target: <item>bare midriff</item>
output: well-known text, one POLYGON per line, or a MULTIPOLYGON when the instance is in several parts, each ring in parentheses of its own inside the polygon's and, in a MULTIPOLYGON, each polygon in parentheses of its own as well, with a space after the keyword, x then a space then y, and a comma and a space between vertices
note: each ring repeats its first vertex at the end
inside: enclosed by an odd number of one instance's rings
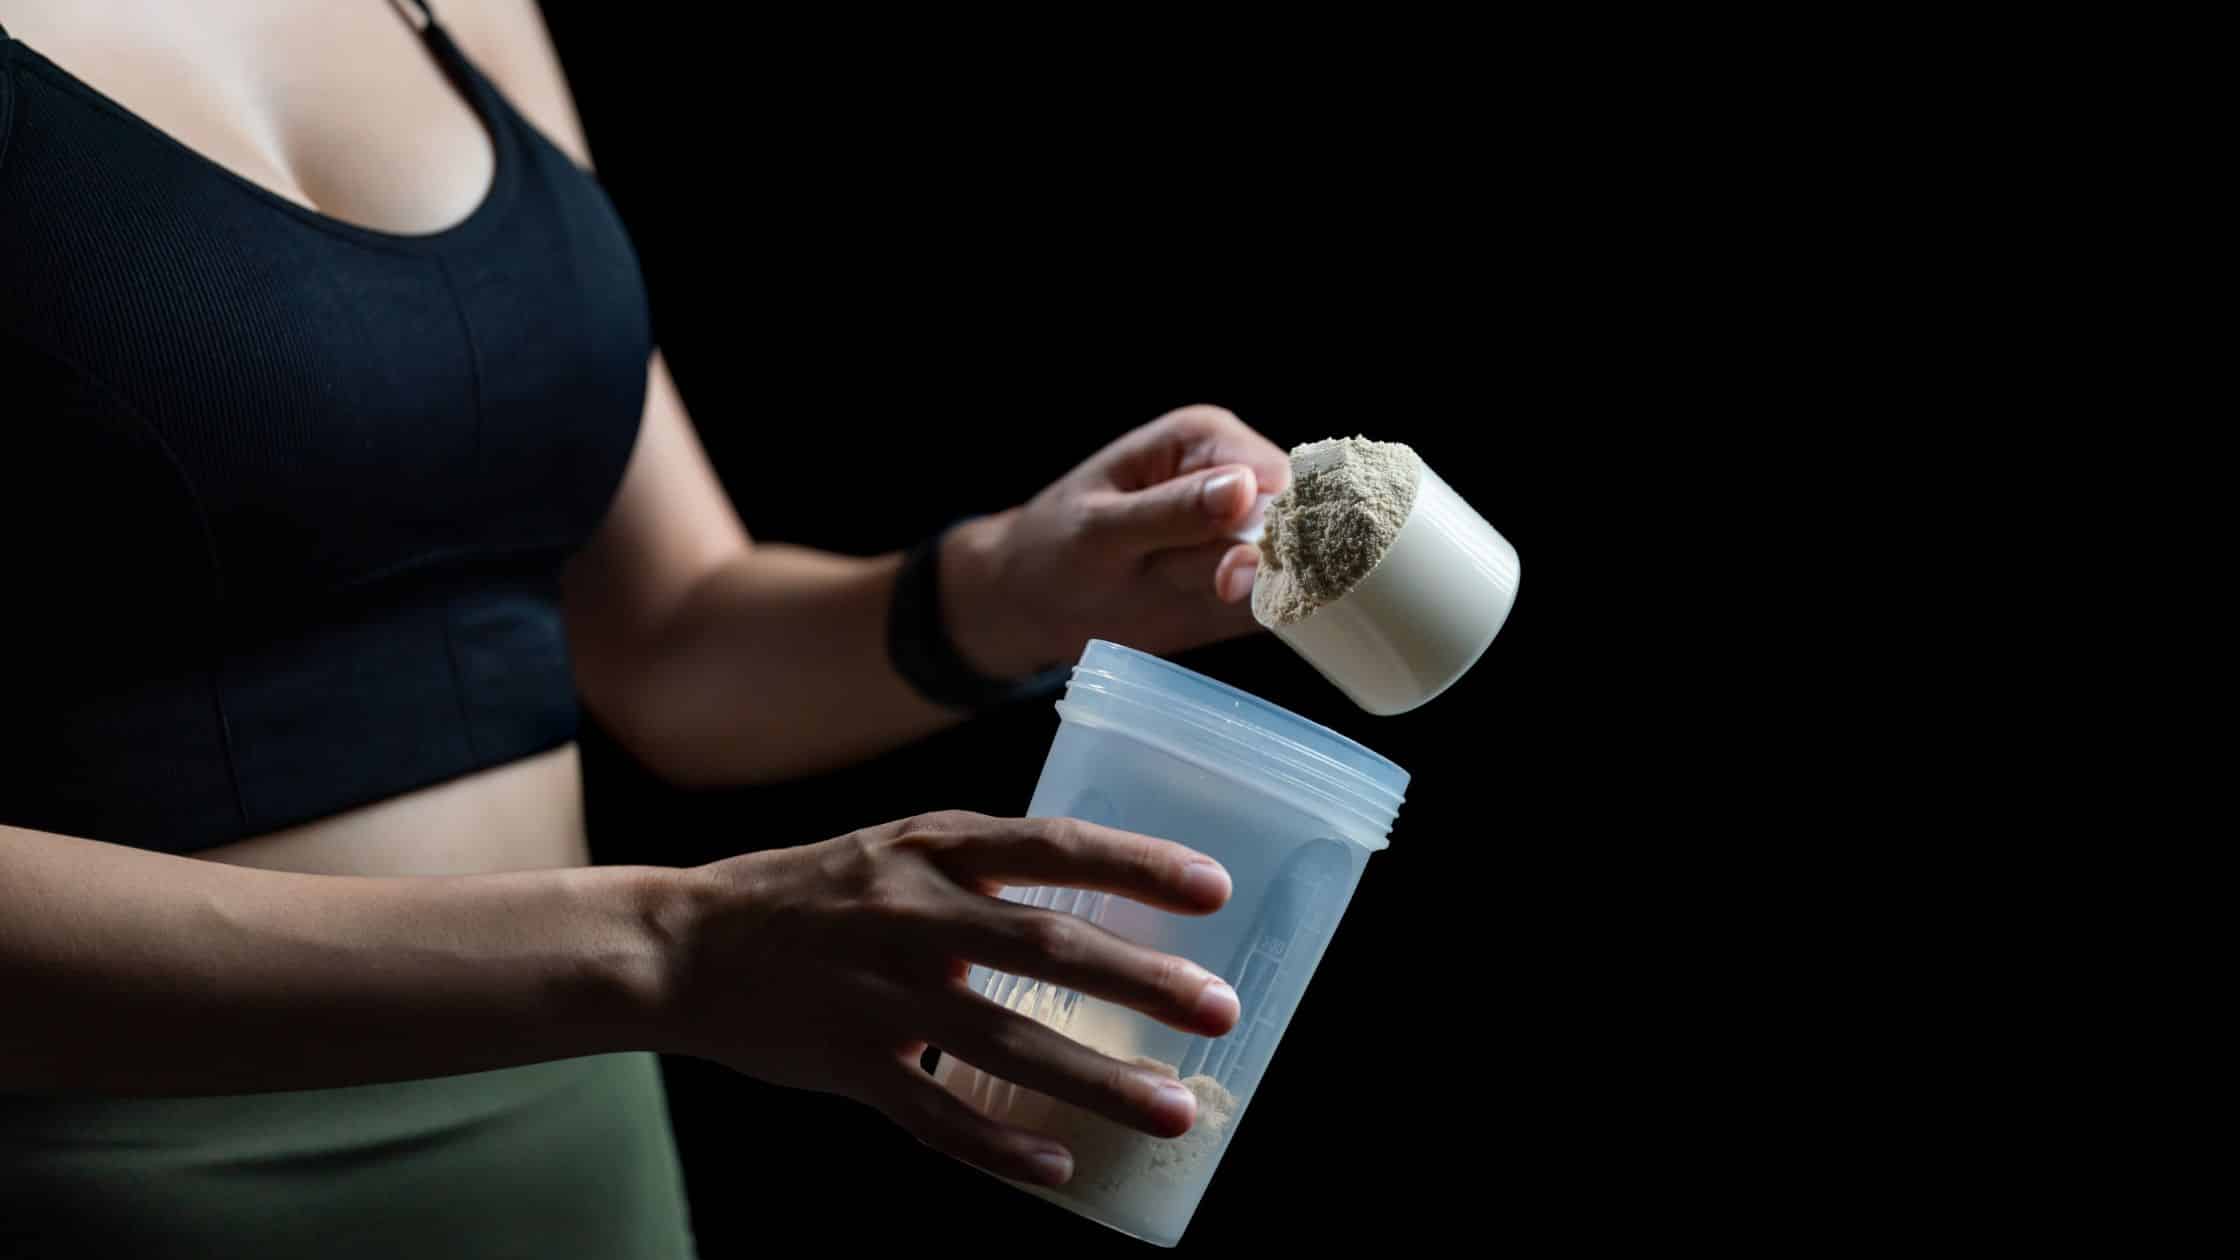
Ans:
POLYGON ((321 874, 384 876, 455 875, 580 866, 588 863, 578 750, 572 742, 553 750, 299 826, 187 855, 200 859, 257 868, 321 874))

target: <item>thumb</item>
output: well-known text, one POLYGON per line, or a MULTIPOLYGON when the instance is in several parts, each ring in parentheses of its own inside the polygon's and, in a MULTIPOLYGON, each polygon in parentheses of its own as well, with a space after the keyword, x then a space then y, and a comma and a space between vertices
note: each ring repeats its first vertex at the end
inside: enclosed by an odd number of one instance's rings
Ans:
POLYGON ((1248 513, 1257 495, 1257 474, 1247 465, 1226 465, 1174 478, 1134 492, 1120 492, 1102 496, 1089 513, 1097 532, 1146 549, 1183 546, 1219 538, 1235 529, 1248 513))

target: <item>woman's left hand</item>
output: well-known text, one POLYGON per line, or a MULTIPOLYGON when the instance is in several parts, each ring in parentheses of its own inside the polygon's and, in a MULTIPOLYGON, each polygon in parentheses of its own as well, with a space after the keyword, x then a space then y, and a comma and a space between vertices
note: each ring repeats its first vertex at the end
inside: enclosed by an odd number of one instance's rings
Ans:
POLYGON ((1248 598, 1259 560, 1259 550, 1232 537, 1252 511, 1257 495, 1279 493, 1289 482, 1289 457, 1226 409, 1194 405, 1171 412, 1115 440, 1020 508, 968 522, 952 531, 943 548, 941 586, 944 617, 961 654, 977 669, 994 677, 1016 677, 1075 657, 1089 637, 1108 638, 1151 653, 1171 652, 1253 630, 1248 598))

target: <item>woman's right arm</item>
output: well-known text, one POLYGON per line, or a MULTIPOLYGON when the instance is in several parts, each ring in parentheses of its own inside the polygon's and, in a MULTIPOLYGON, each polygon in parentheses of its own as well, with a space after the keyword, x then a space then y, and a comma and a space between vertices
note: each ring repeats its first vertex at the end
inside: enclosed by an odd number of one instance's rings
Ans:
POLYGON ((0 825, 0 1090, 91 1091, 112 1094, 206 1094, 306 1088, 444 1075, 644 1046, 659 1000, 665 945, 666 870, 613 867, 450 877, 381 878, 298 874, 227 865, 0 825))
POLYGON ((1006 885, 1061 885, 1106 891, 1178 913, 1208 914, 1227 902, 1231 884, 1220 866, 1177 844, 1078 822, 943 813, 866 829, 819 844, 753 853, 696 868, 603 867, 467 876, 386 878, 298 874, 237 867, 0 825, 0 1090, 199 1094, 330 1086, 458 1073, 603 1052, 648 1049, 708 1057, 769 1082, 843 1095, 876 1107, 927 1144, 1009 1177, 1059 1183, 1071 1172, 1065 1152, 1047 1139, 989 1120, 939 1087, 917 1065, 929 1043, 988 1072, 1165 1137, 1192 1126, 1195 1102, 1171 1080, 1087 1048, 967 990, 969 963, 1048 980, 1131 1007, 1192 1033, 1220 1037, 1237 1022, 1234 991, 1193 963, 1130 943, 1075 917, 994 897, 1006 885))

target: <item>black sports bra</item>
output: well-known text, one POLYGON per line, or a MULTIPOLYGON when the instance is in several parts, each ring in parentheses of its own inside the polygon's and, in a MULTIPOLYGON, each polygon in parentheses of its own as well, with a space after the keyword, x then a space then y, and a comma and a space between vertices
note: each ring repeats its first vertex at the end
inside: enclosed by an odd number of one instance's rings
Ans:
POLYGON ((603 518, 625 468, 640 417, 652 340, 641 277, 620 220, 598 184, 519 115, 431 19, 424 41, 492 134, 497 170, 485 200, 461 223, 432 235, 396 235, 354 226, 306 209, 206 159, 0 31, 0 822, 178 853, 262 834, 554 747, 573 739, 579 714, 560 612, 559 569, 603 518))

